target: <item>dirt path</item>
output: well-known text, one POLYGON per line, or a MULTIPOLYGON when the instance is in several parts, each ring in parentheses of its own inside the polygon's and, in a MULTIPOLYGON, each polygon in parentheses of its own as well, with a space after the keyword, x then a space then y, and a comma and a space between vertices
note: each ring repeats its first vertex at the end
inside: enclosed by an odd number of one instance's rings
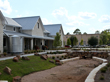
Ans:
POLYGON ((57 66, 53 68, 39 72, 37 72, 27 75, 22 78, 21 82, 84 82, 90 71, 94 68, 94 64, 99 64, 99 62, 91 60, 86 60, 82 59, 80 60, 68 62, 60 66, 57 66))

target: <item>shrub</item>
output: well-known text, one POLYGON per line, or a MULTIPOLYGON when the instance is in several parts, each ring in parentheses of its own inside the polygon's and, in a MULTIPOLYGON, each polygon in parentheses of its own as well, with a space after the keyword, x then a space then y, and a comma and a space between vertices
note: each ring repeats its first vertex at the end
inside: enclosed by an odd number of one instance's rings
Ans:
POLYGON ((109 64, 108 62, 107 67, 110 67, 110 63, 109 64))
POLYGON ((53 57, 52 55, 52 59, 55 59, 54 55, 53 57))
POLYGON ((56 57, 59 58, 59 56, 56 57))
POLYGON ((2 54, 5 56, 8 54, 5 52, 2 54))
POLYGON ((104 80, 104 76, 100 76, 100 80, 104 80))
POLYGON ((66 57, 63 58, 66 59, 66 57))
POLYGON ((62 58, 59 59, 62 60, 62 58))
POLYGON ((1 58, 1 53, 0 56, 1 58))
POLYGON ((30 49, 29 51, 28 49, 28 53, 31 53, 30 49))
POLYGON ((63 55, 62 58, 64 57, 63 55))
POLYGON ((107 69, 104 67, 103 68, 102 67, 100 71, 102 72, 100 73, 105 73, 107 69))
POLYGON ((49 52, 46 53, 49 54, 49 52))
POLYGON ((54 52, 52 53, 56 54, 58 53, 54 52))

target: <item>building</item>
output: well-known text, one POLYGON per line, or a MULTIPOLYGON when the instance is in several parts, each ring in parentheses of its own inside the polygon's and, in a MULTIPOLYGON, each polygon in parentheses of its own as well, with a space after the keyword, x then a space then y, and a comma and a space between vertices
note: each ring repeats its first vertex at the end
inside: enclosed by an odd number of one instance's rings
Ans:
MULTIPOLYGON (((43 25, 42 21, 40 17, 40 16, 24 17, 18 18, 14 18, 4 17, 1 11, 0 12, 0 48, 1 52, 6 51, 10 53, 21 53, 25 51, 23 50, 43 49, 42 48, 42 46, 48 46, 46 47, 51 48, 53 47, 53 43, 54 37, 52 30, 53 31, 54 29, 54 34, 56 34, 55 32, 60 32, 61 30, 61 33, 60 33, 62 37, 61 36, 61 40, 63 43, 63 38, 62 38, 64 35, 63 31, 62 26, 63 25, 59 24, 58 25, 55 29, 52 27, 57 25, 58 24, 54 25, 50 25, 52 26, 48 28, 44 27, 47 25, 43 25)), ((49 24, 48 26, 50 26, 49 24)))
POLYGON ((72 36, 76 36, 76 37, 78 40, 78 45, 80 45, 81 39, 83 39, 83 43, 84 45, 88 45, 88 39, 93 36, 98 38, 99 41, 100 35, 101 34, 78 34, 76 35, 65 35, 64 40, 66 46, 67 44, 67 39, 71 37, 72 36))

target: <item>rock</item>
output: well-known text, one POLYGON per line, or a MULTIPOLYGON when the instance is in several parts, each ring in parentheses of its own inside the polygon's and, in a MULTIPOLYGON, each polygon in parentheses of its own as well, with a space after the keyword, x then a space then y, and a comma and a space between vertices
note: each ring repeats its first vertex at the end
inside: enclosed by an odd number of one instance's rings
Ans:
POLYGON ((6 66, 4 69, 4 73, 5 72, 10 75, 11 75, 11 69, 10 68, 6 66))
POLYGON ((54 64, 58 65, 62 65, 62 63, 61 62, 57 62, 54 64))
POLYGON ((60 60, 55 60, 55 62, 60 62, 60 60))
POLYGON ((39 54, 38 53, 34 53, 35 56, 39 56, 39 54))
POLYGON ((13 60, 14 62, 18 62, 19 58, 18 60, 18 57, 14 57, 13 60))
POLYGON ((41 55, 40 57, 45 60, 49 59, 48 58, 48 56, 46 55, 41 55))
POLYGON ((2 74, 0 71, 0 76, 2 74))
POLYGON ((20 55, 15 56, 19 59, 21 58, 20 55))
POLYGON ((17 77, 13 77, 13 82, 21 82, 21 77, 19 76, 15 76, 17 77))
POLYGON ((54 63, 54 61, 53 60, 49 60, 49 62, 54 63))
POLYGON ((27 57, 22 56, 22 59, 25 60, 31 60, 27 57))

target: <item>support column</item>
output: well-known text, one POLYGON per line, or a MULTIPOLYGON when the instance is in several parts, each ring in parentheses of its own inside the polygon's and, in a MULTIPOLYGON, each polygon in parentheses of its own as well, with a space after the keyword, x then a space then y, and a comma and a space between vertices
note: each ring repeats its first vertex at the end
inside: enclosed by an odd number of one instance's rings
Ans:
POLYGON ((31 40, 31 50, 33 50, 33 37, 31 40))
POLYGON ((42 40, 42 45, 44 45, 44 41, 45 42, 43 38, 42 40))

